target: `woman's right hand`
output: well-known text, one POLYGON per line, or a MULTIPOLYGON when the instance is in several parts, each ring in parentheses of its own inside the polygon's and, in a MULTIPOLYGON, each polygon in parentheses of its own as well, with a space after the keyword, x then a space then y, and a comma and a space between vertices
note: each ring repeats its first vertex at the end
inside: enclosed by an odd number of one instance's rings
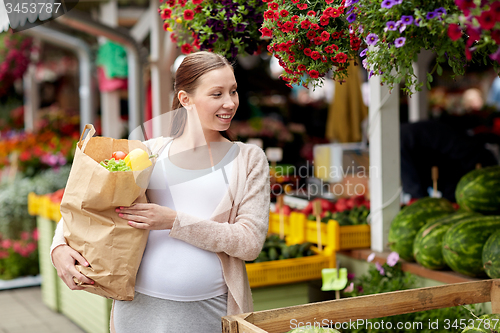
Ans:
POLYGON ((78 271, 75 266, 76 261, 83 266, 89 266, 88 262, 76 251, 67 245, 60 245, 55 248, 52 252, 52 260, 57 271, 58 276, 62 279, 65 284, 72 290, 83 290, 84 288, 78 285, 74 282, 73 277, 74 277, 79 281, 85 284, 94 284, 94 281, 90 279, 78 271))

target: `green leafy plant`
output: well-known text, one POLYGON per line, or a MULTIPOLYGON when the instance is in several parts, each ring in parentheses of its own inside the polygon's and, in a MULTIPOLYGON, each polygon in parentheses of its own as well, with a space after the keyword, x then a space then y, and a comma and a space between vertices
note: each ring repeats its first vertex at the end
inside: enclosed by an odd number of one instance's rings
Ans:
MULTIPOLYGON (((371 332, 388 332, 387 327, 391 327, 390 332, 423 332, 427 333, 436 332, 447 332, 454 331, 454 324, 460 328, 460 320, 467 322, 482 314, 482 309, 473 305, 465 307, 455 307, 431 310, 413 313, 404 314, 381 318, 377 318, 368 320, 368 324, 353 330, 342 330, 342 332, 360 333, 371 332), (409 323, 412 327, 397 328, 397 323, 409 323), (379 324, 383 321, 385 324, 384 328, 379 324), (421 326, 417 325, 421 322, 421 326)), ((344 293, 344 296, 351 297, 411 289, 418 287, 416 277, 411 274, 402 270, 399 260, 399 256, 396 252, 392 252, 388 257, 386 263, 382 264, 378 262, 370 266, 368 273, 357 278, 353 278, 350 285, 344 293)), ((368 259, 369 263, 373 260, 375 256, 373 253, 368 259)))

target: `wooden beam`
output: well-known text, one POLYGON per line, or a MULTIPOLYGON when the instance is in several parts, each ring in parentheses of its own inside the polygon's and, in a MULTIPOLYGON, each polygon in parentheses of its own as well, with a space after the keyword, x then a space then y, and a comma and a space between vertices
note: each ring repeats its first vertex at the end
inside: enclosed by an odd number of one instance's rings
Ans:
POLYGON ((491 288, 491 301, 492 313, 499 314, 500 314, 500 281, 498 278, 497 280, 493 280, 493 282, 491 288))
MULTIPOLYGON (((239 332, 264 332, 275 333, 291 330, 293 323, 322 322, 326 319, 329 324, 339 322, 345 322, 383 317, 395 315, 470 304, 482 303, 491 301, 493 296, 494 311, 500 312, 498 308, 500 291, 500 280, 485 280, 474 282, 470 282, 385 293, 303 305, 278 309, 254 312, 245 316, 252 321, 244 320, 248 323, 244 325, 246 330, 230 331, 223 331, 228 333, 239 332), (256 326, 264 331, 253 330, 256 326)), ((238 329, 244 327, 241 323, 242 317, 235 318, 238 323, 238 329)))
POLYGON ((142 43, 150 32, 151 31, 152 15, 153 13, 157 15, 158 2, 154 5, 150 5, 149 9, 143 12, 139 19, 135 24, 130 31, 131 36, 139 43, 142 43))

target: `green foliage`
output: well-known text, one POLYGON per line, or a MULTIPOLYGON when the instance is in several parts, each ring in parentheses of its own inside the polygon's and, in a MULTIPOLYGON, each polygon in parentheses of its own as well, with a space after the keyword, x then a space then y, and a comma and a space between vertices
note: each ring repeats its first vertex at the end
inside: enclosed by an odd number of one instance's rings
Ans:
POLYGON ((33 192, 39 195, 50 193, 65 187, 71 166, 64 166, 57 170, 51 169, 42 172, 36 176, 31 178, 26 177, 22 178, 20 177, 11 182, 6 182, 0 183, 0 233, 3 237, 15 239, 19 238, 22 231, 30 231, 34 230, 36 223, 35 217, 29 215, 27 206, 28 194, 33 192))
POLYGON ((105 168, 111 172, 120 171, 131 171, 131 168, 126 164, 124 160, 116 160, 113 158, 109 160, 100 161, 100 165, 101 165, 105 168))
MULTIPOLYGON (((355 330, 342 330, 343 333, 348 332, 354 333, 395 332, 423 332, 423 333, 456 331, 456 327, 460 328, 460 321, 467 322, 474 319, 473 314, 468 309, 469 307, 477 316, 481 315, 481 310, 473 305, 467 307, 454 307, 404 314, 381 318, 370 319, 363 325, 359 325, 355 330), (407 328, 397 329, 397 323, 410 323, 413 327, 407 328), (385 323, 384 330, 380 325, 383 321, 385 323), (387 329, 388 325, 392 327, 390 330, 387 329), (422 323, 419 327, 417 323, 422 323)), ((386 263, 382 265, 377 264, 370 267, 368 273, 354 280, 354 287, 353 292, 343 294, 347 296, 358 296, 412 289, 417 287, 416 277, 411 274, 402 271, 400 262, 391 267, 386 263)))

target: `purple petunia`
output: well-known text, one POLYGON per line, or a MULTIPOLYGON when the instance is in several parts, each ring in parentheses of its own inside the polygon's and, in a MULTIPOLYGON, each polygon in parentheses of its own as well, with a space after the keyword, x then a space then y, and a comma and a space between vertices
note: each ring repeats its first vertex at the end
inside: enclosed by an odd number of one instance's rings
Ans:
POLYGON ((347 20, 349 23, 353 23, 356 19, 356 15, 355 13, 351 13, 347 18, 347 20))
POLYGON ((364 69, 368 70, 368 59, 366 58, 362 60, 362 65, 364 69))
POLYGON ((360 57, 364 57, 366 54, 368 49, 366 48, 362 50, 360 54, 360 57))
POLYGON ((395 0, 395 4, 398 4, 396 5, 401 4, 402 4, 403 0, 395 0))
POLYGON ((433 10, 432 12, 428 12, 426 16, 426 19, 429 20, 430 20, 436 17, 436 14, 433 10))
POLYGON ((396 26, 399 27, 399 32, 401 33, 406 29, 406 25, 402 23, 402 21, 400 20, 396 22, 396 26))
POLYGON ((380 264, 379 262, 375 262, 376 269, 379 271, 380 275, 384 275, 385 274, 385 270, 384 269, 380 264))
POLYGON ((437 16, 446 15, 446 13, 447 13, 445 8, 441 7, 438 8, 434 10, 436 11, 434 11, 437 16))
POLYGON ((372 33, 371 33, 367 36, 366 43, 371 46, 372 46, 376 45, 379 39, 379 38, 376 34, 372 33))
POLYGON ((386 8, 388 9, 395 5, 395 4, 394 0, 384 0, 381 5, 382 8, 386 8))
POLYGON ((212 34, 208 39, 208 43, 213 44, 218 40, 218 35, 216 34, 212 34))
POLYGON ((410 25, 412 24, 414 20, 413 16, 409 15, 404 15, 402 16, 401 17, 401 22, 406 25, 410 25))
POLYGON ((405 43, 406 39, 405 37, 400 37, 395 40, 395 44, 396 48, 402 47, 405 43))
POLYGON ((392 267, 396 265, 399 260, 399 254, 396 252, 391 252, 388 256, 386 261, 388 266, 392 267))
POLYGON ((235 31, 238 32, 244 32, 246 27, 246 25, 242 23, 238 23, 236 26, 235 31))
POLYGON ((374 75, 374 71, 372 69, 369 73, 368 77, 369 79, 374 75))
POLYGON ((386 29, 385 27, 386 32, 388 30, 395 31, 397 29, 396 24, 396 22, 392 21, 388 21, 386 24, 386 29))

